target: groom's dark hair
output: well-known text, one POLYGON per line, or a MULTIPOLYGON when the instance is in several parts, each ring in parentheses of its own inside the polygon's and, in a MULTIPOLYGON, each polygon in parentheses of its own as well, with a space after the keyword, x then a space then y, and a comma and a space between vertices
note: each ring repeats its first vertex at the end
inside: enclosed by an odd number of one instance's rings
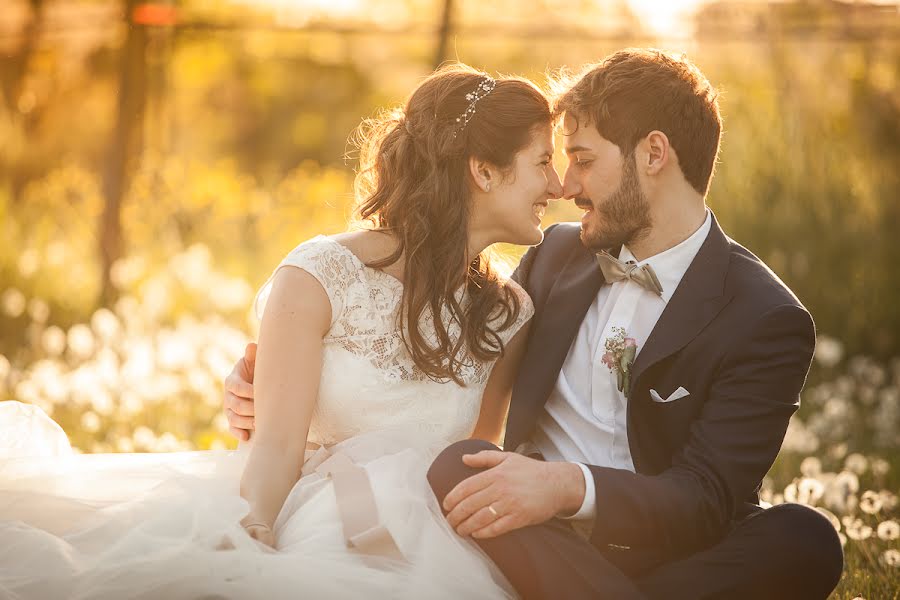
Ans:
POLYGON ((685 178, 701 195, 706 195, 713 172, 719 147, 722 125, 718 103, 718 94, 700 70, 683 55, 675 55, 653 49, 626 49, 612 54, 599 63, 587 66, 577 80, 559 79, 555 86, 560 93, 555 106, 557 114, 568 113, 578 120, 593 124, 602 136, 618 146, 625 156, 630 156, 639 141, 655 129, 664 132, 677 155, 679 164, 685 178))

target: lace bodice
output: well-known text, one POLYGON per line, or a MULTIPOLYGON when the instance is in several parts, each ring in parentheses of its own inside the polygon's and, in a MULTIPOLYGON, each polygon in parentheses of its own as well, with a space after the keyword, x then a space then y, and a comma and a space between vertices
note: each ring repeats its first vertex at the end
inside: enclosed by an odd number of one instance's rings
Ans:
MULTIPOLYGON (((368 267, 346 247, 329 237, 317 236, 293 249, 274 271, 289 266, 303 269, 315 277, 326 291, 332 307, 332 324, 324 340, 323 365, 318 398, 310 426, 309 440, 322 444, 331 444, 368 431, 390 428, 399 428, 447 441, 465 438, 472 432, 479 413, 482 396, 492 365, 469 358, 461 374, 465 385, 431 380, 417 367, 402 341, 399 314, 403 284, 388 273, 368 267)), ((515 282, 509 281, 520 301, 520 313, 514 325, 498 333, 505 344, 533 314, 533 306, 529 297, 515 282)), ((258 296, 257 308, 261 315, 271 284, 271 277, 258 296)), ((426 335, 434 329, 426 318, 422 330, 426 335)), ((450 328, 451 336, 459 331, 450 328)))

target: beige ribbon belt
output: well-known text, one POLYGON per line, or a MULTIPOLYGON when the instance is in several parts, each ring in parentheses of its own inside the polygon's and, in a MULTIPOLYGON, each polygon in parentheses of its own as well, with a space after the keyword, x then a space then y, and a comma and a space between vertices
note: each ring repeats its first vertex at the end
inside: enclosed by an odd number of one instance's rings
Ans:
POLYGON ((405 560, 394 537, 384 524, 380 522, 373 488, 365 469, 356 464, 343 452, 332 453, 326 446, 309 445, 308 449, 315 449, 314 453, 305 463, 302 470, 302 475, 314 473, 331 479, 347 546, 365 555, 376 556, 397 560, 405 560))

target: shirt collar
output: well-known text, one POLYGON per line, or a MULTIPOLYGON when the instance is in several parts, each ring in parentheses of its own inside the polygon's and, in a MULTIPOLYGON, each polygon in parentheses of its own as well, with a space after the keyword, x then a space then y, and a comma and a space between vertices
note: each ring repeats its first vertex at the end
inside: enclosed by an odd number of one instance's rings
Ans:
POLYGON ((639 265, 649 264, 653 269, 663 289, 662 299, 667 303, 674 293, 687 270, 699 251, 711 228, 711 212, 707 209, 705 222, 689 237, 675 246, 642 261, 637 261, 627 246, 623 246, 618 258, 623 262, 634 261, 639 265))

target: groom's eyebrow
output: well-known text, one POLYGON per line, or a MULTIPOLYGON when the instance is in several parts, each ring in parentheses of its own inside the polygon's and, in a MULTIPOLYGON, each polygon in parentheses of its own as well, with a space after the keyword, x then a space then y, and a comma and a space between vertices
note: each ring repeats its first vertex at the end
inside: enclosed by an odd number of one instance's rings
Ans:
POLYGON ((579 152, 589 152, 593 151, 589 148, 584 146, 571 146, 565 148, 565 154, 570 155, 579 152))

